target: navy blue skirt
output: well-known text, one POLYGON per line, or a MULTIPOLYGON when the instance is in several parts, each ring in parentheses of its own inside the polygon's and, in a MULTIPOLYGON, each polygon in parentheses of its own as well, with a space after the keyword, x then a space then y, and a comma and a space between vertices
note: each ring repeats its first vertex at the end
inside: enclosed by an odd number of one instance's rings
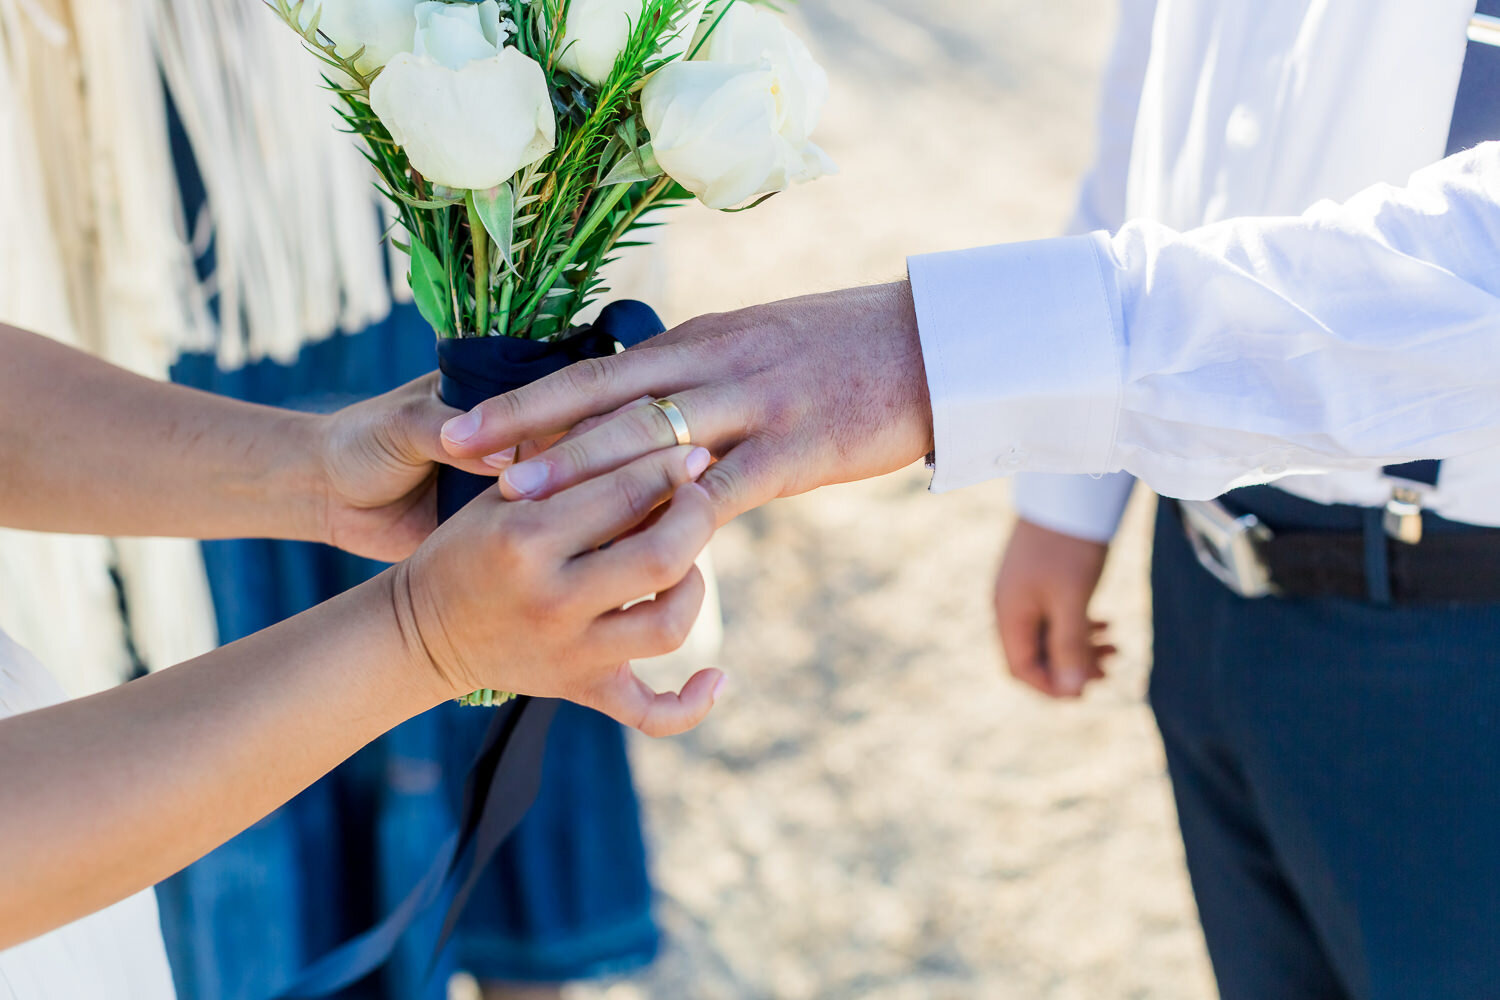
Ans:
MULTIPOLYGON (((161 886, 159 896, 169 953, 182 1000, 260 1000, 273 994, 303 965, 374 922, 405 895, 426 869, 453 826, 464 776, 489 718, 485 710, 444 706, 393 731, 269 818, 161 886)), ((621 727, 581 707, 564 706, 550 734, 542 795, 479 889, 446 955, 447 972, 462 969, 484 979, 519 982, 558 982, 635 969, 653 960, 658 943, 645 850, 621 727)), ((256 402, 324 411, 391 389, 434 368, 432 333, 412 307, 398 307, 388 321, 355 335, 342 335, 307 347, 293 365, 263 362, 225 373, 210 356, 184 356, 172 373, 178 382, 256 402)), ((274 624, 369 578, 384 567, 319 545, 257 540, 207 542, 204 547, 222 640, 228 642, 274 624)), ((423 986, 429 956, 411 951, 344 997, 441 1000, 443 975, 423 986)))

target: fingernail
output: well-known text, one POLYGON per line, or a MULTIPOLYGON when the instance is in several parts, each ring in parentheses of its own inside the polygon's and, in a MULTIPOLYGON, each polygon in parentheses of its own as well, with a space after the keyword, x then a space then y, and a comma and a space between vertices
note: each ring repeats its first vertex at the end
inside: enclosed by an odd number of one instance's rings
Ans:
POLYGON ((1085 678, 1083 674, 1075 670, 1061 671, 1058 677, 1059 686, 1064 692, 1073 693, 1081 691, 1085 685, 1085 678))
POLYGON ((476 410, 472 410, 466 413, 451 419, 443 426, 442 435, 445 439, 456 444, 462 444, 473 438, 478 432, 481 426, 482 420, 481 414, 476 410))
POLYGON ((504 471, 504 478, 511 487, 524 496, 532 495, 545 487, 550 475, 550 470, 545 462, 531 461, 513 465, 504 471))
POLYGON ((493 468, 502 470, 507 468, 513 464, 515 460, 515 449, 509 449, 505 451, 484 457, 482 460, 485 464, 493 468))
POLYGON ((686 468, 691 479, 696 480, 711 465, 712 457, 707 449, 699 447, 689 453, 686 459, 686 468))
POLYGON ((716 704, 728 686, 728 678, 727 674, 721 674, 715 685, 711 697, 716 704))

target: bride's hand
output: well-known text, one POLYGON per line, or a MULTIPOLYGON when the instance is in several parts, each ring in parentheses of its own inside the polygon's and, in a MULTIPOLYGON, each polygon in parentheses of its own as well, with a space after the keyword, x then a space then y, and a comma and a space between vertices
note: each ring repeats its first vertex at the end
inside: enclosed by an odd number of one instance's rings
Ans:
POLYGON ((436 532, 413 557, 390 573, 394 609, 411 657, 431 674, 442 697, 458 697, 483 688, 566 699, 585 705, 654 736, 672 735, 696 726, 711 710, 723 674, 713 669, 698 672, 678 694, 657 694, 634 675, 629 660, 667 653, 681 646, 696 618, 704 595, 704 580, 693 564, 714 530, 715 516, 707 493, 694 483, 711 461, 702 448, 678 447, 651 454, 621 468, 540 501, 506 502, 495 490, 482 496, 436 532), (656 598, 622 608, 654 593, 656 598))
POLYGON ((435 373, 386 394, 352 406, 322 418, 316 441, 321 541, 359 555, 393 563, 409 556, 436 527, 435 479, 437 462, 446 462, 480 474, 497 475, 497 469, 479 462, 455 462, 439 443, 442 423, 458 413, 439 400, 435 373))

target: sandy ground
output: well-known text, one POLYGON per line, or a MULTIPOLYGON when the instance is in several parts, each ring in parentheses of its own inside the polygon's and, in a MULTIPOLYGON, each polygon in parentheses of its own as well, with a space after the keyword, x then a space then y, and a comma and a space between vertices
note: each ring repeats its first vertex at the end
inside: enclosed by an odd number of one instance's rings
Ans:
MULTIPOLYGON (((1011 522, 1008 487, 1002 482, 944 497, 927 496, 923 474, 911 473, 773 505, 727 528, 716 543, 727 629, 723 660, 735 687, 710 723, 688 738, 635 746, 655 849, 669 949, 651 974, 623 983, 573 989, 572 1000, 924 998, 1206 998, 1214 995, 1182 865, 1160 745, 1142 697, 1148 668, 1147 503, 1134 507, 1098 602, 1124 652, 1111 679, 1080 705, 1049 705, 1003 678, 990 627, 989 594, 995 560, 1011 522)), ((667 245, 673 318, 900 274, 907 253, 1051 235, 1062 225, 1090 152, 1093 99, 1112 24, 1107 0, 805 0, 796 18, 831 71, 835 95, 821 133, 844 173, 736 218, 684 212, 667 245)))

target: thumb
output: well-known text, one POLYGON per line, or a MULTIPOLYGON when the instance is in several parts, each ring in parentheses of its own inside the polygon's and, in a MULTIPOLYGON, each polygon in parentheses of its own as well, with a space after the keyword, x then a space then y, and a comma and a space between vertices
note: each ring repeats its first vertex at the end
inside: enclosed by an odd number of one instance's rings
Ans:
POLYGON ((1091 679, 1095 663, 1091 626, 1087 614, 1086 606, 1069 601, 1053 607, 1049 616, 1045 640, 1047 658, 1056 696, 1070 698, 1079 697, 1091 679))
POLYGON ((462 412, 444 404, 433 392, 424 392, 410 399, 390 413, 385 423, 385 436, 392 455, 413 464, 424 463, 444 464, 475 474, 495 478, 503 469, 503 465, 489 464, 478 459, 457 459, 443 446, 442 431, 445 423, 462 412))

